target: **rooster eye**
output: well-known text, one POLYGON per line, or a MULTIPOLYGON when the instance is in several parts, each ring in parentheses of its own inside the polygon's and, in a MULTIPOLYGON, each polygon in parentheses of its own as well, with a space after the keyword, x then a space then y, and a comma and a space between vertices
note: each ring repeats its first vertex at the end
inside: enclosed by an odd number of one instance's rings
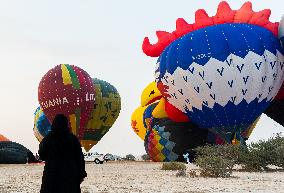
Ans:
POLYGON ((155 94, 155 92, 156 91, 152 90, 149 95, 149 97, 153 94, 155 94))

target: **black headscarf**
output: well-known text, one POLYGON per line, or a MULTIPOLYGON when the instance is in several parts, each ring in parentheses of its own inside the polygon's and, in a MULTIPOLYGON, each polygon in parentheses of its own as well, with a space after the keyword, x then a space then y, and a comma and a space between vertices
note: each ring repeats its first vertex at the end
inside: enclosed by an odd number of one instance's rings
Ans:
POLYGON ((63 114, 57 114, 54 119, 52 123, 51 130, 53 133, 58 134, 64 134, 70 132, 69 126, 68 125, 68 121, 67 117, 63 114))

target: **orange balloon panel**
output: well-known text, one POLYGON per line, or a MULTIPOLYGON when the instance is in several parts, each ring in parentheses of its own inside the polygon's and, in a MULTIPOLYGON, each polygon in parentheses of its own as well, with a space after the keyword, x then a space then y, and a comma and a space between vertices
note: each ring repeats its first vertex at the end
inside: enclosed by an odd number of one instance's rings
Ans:
POLYGON ((0 134, 0 142, 3 141, 11 141, 5 137, 4 136, 0 134))

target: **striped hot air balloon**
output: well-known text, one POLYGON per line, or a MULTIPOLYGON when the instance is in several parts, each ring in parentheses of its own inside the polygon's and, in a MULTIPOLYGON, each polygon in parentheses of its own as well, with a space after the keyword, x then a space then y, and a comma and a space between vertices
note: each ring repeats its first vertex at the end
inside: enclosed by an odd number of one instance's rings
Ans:
POLYGON ((63 114, 67 117, 69 121, 69 125, 73 133, 80 139, 82 139, 89 117, 94 105, 95 101, 95 89, 91 78, 85 71, 80 68, 73 65, 61 64, 56 66, 50 70, 44 75, 39 84, 38 91, 38 99, 42 110, 45 114, 51 123, 56 114, 63 114))

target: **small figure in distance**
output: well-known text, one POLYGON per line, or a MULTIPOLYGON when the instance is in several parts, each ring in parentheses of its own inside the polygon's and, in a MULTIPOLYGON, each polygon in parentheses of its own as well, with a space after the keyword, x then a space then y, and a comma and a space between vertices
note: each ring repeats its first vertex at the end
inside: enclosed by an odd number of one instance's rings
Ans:
POLYGON ((187 149, 185 153, 183 153, 183 155, 185 162, 187 162, 189 164, 193 162, 195 158, 196 154, 196 152, 192 149, 187 149))
POLYGON ((45 165, 42 179, 42 183, 40 193, 81 193, 80 185, 83 181, 87 174, 85 170, 85 162, 80 143, 76 136, 71 133, 68 124, 68 119, 62 114, 57 114, 52 123, 51 131, 42 141, 39 146, 39 155, 41 160, 45 161, 45 165))
POLYGON ((183 154, 183 156, 185 160, 187 163, 188 165, 190 163, 189 159, 190 161, 189 157, 189 153, 187 152, 183 154))

